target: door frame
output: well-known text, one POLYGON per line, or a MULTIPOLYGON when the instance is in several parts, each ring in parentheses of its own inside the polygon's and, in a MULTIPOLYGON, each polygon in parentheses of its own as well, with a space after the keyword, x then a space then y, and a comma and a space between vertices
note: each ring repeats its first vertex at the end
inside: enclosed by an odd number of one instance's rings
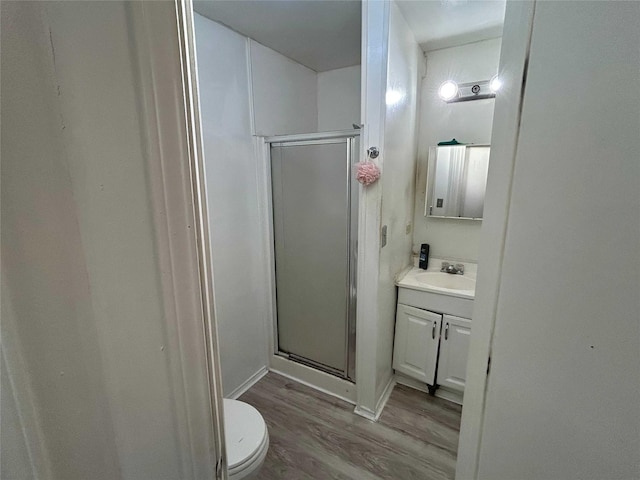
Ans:
MULTIPOLYGON (((532 34, 536 0, 517 2, 509 0, 507 4, 500 65, 500 72, 506 87, 496 99, 492 140, 492 152, 481 241, 478 287, 474 308, 473 325, 468 365, 468 377, 462 421, 456 475, 457 480, 477 478, 488 376, 487 369, 490 358, 495 316, 500 290, 501 270, 518 136, 529 48, 532 34)), ((187 116, 187 148, 191 170, 197 232, 199 273, 203 299, 203 329, 207 346, 207 365, 213 420, 213 433, 216 439, 217 478, 226 478, 221 387, 213 299, 204 178, 202 177, 203 163, 193 25, 193 9, 191 0, 174 0, 178 22, 185 112, 187 116)), ((380 398, 376 398, 375 360, 377 339, 377 286, 381 193, 379 185, 359 189, 358 269, 359 289, 356 321, 358 330, 356 355, 357 387, 356 413, 368 417, 375 418, 380 398)), ((364 158, 367 147, 374 145, 380 149, 381 156, 376 163, 382 165, 385 85, 388 35, 389 2, 364 0, 363 4, 362 93, 361 117, 364 125, 361 135, 360 156, 364 158)), ((263 139, 256 138, 256 149, 264 160, 269 145, 263 139)), ((257 168, 264 169, 268 167, 263 160, 257 168)), ((277 345, 272 337, 272 353, 277 345)), ((273 267, 273 251, 270 259, 273 267)))
MULTIPOLYGON (((171 72, 181 77, 173 80, 182 86, 182 97, 178 99, 169 96, 167 102, 174 103, 173 108, 181 108, 184 116, 184 129, 179 147, 187 158, 190 177, 183 179, 191 194, 191 212, 193 216, 195 251, 191 252, 197 265, 197 271, 189 272, 198 277, 201 302, 202 331, 205 353, 205 359, 208 381, 208 391, 212 421, 211 432, 214 445, 211 453, 215 462, 215 478, 221 480, 228 479, 224 424, 222 380, 220 366, 217 320, 215 316, 215 308, 209 227, 208 221, 203 143, 201 125, 195 37, 194 14, 192 0, 174 0, 178 48, 180 59, 180 70, 171 72)), ((167 207, 167 218, 184 218, 184 205, 174 210, 167 207)), ((170 75, 165 69, 157 72, 154 79, 170 75)), ((167 53, 158 47, 157 57, 160 58, 167 53)), ((166 37, 166 29, 157 33, 166 37)), ((154 43, 150 43, 153 49, 154 43)))
POLYGON ((511 198, 511 192, 519 135, 535 9, 536 0, 513 1, 507 0, 499 68, 504 87, 496 97, 491 142, 492 147, 487 186, 484 215, 481 233, 477 286, 474 304, 462 419, 456 469, 456 480, 477 479, 490 371, 490 363, 496 315, 500 293, 502 266, 511 198))

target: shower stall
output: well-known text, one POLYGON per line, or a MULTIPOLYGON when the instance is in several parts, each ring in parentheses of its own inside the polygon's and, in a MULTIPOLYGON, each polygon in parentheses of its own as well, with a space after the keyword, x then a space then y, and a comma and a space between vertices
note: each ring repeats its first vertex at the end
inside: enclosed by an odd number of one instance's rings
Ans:
POLYGON ((270 161, 273 238, 273 251, 275 262, 275 292, 276 316, 274 337, 276 354, 348 380, 355 381, 355 339, 358 185, 351 173, 359 151, 359 130, 273 137, 267 138, 270 161))

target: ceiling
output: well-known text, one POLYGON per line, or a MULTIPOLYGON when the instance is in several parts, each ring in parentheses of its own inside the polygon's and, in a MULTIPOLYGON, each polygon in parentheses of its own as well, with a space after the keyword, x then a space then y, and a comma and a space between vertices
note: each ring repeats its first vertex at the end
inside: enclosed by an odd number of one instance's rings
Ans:
POLYGON ((318 72, 360 64, 361 48, 361 1, 355 0, 194 0, 195 11, 208 18, 223 24, 240 33, 318 72))
MULTIPOLYGON (((361 52, 361 2, 357 0, 194 0, 194 7, 197 12, 234 30, 318 72, 360 64, 361 52)), ((464 44, 501 36, 506 0, 396 0, 399 7, 422 49, 426 51, 464 44)))
POLYGON ((506 0, 396 0, 401 11, 421 48, 426 51, 454 46, 502 36, 506 0))

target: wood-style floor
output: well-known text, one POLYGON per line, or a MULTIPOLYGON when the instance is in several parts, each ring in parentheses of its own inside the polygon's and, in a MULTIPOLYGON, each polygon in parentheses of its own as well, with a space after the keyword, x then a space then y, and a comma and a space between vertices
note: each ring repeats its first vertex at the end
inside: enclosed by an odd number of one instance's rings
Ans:
POLYGON ((461 412, 460 406, 401 385, 396 386, 378 422, 372 422, 354 414, 352 405, 271 372, 239 399, 258 408, 267 423, 270 437, 270 446, 266 460, 258 478, 262 480, 343 479, 365 480, 380 479, 409 480, 413 479, 434 480, 454 478, 461 412))

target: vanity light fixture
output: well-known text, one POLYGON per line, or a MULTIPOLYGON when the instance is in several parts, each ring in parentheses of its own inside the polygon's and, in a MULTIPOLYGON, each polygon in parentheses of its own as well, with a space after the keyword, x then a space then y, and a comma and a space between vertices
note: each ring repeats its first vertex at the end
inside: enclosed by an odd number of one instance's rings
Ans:
POLYGON ((451 80, 445 81, 439 88, 438 93, 441 99, 447 103, 452 103, 475 100, 495 98, 496 92, 502 85, 500 78, 496 75, 490 80, 458 84, 451 80))

